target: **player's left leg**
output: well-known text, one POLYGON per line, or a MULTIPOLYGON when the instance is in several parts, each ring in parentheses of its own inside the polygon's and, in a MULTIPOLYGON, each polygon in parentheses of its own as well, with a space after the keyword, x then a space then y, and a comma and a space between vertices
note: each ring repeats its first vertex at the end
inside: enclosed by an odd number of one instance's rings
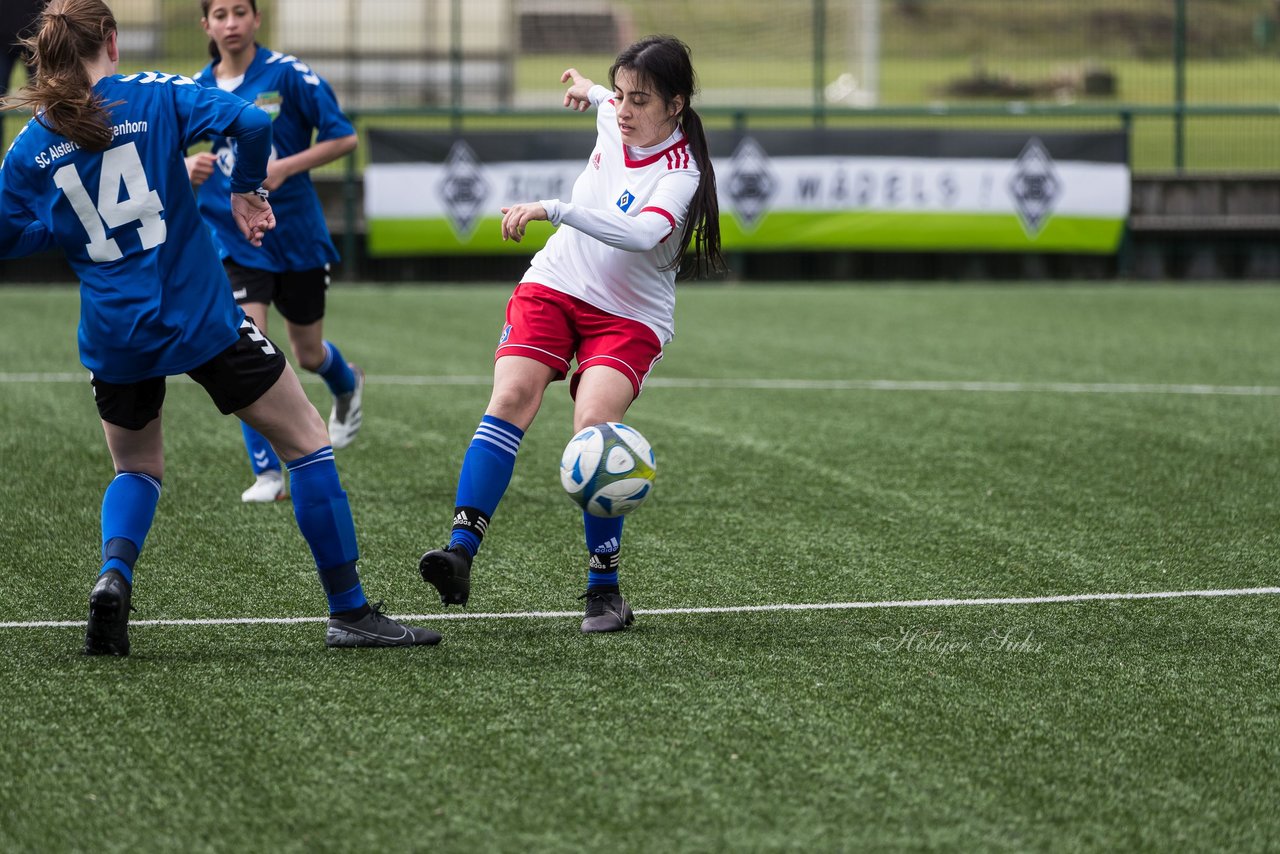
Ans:
POLYGON ((128 656, 130 649, 128 626, 135 565, 151 526, 160 495, 164 466, 161 412, 165 389, 163 378, 133 384, 119 385, 93 380, 95 397, 116 474, 104 493, 101 510, 101 562, 99 574, 90 596, 90 608, 83 652, 87 655, 128 656))
POLYGON ((325 382, 334 399, 328 426, 331 446, 335 449, 345 448, 354 440, 362 425, 362 401, 365 375, 358 366, 347 361, 337 346, 324 338, 323 326, 326 304, 326 293, 330 280, 329 265, 320 268, 280 274, 275 304, 286 321, 290 344, 297 364, 303 369, 319 375, 325 382))
MULTIPOLYGON (((578 367, 570 382, 570 390, 574 400, 574 433, 597 423, 622 421, 631 404, 640 394, 645 380, 662 356, 662 343, 652 329, 639 321, 615 316, 591 307, 582 307, 576 319, 582 338, 577 351, 578 367)), ((584 531, 588 555, 587 609, 581 628, 583 632, 609 632, 624 630, 634 619, 630 606, 619 591, 618 572, 624 517, 608 518, 597 517, 583 511, 584 531)))
MULTIPOLYGON (((583 510, 585 543, 589 554, 587 588, 582 598, 587 600, 586 613, 580 629, 585 633, 621 631, 634 621, 632 610, 620 591, 618 576, 624 517, 606 518, 595 516, 583 510)), ((638 390, 627 374, 604 364, 596 363, 575 376, 576 386, 574 416, 574 433, 593 424, 622 421, 638 390)))

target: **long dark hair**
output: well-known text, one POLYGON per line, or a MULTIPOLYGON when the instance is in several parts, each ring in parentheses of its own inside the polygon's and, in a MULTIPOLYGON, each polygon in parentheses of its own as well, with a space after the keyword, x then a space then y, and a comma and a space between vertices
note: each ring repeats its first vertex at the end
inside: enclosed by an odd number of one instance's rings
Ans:
POLYGON ((609 83, 613 88, 617 72, 624 69, 632 72, 640 82, 651 85, 668 106, 678 97, 683 96, 684 108, 677 117, 700 171, 698 187, 691 202, 680 250, 669 269, 679 269, 679 278, 697 278, 724 271, 725 265, 721 254, 718 203, 715 177, 702 120, 690 104, 696 89, 695 76, 688 46, 677 38, 667 35, 651 35, 623 49, 609 70, 609 83), (691 241, 693 245, 692 257, 687 257, 691 241))
POLYGON ((84 63, 95 58, 117 26, 114 16, 102 0, 51 0, 43 10, 35 34, 19 42, 34 60, 35 75, 24 90, 15 97, 4 102, 5 109, 28 107, 36 112, 38 121, 52 131, 91 151, 102 151, 109 147, 113 139, 108 112, 100 98, 94 94, 84 63))
MULTIPOLYGON (((208 51, 212 59, 216 61, 220 61, 222 57, 215 41, 211 37, 208 46, 208 51)), ((212 4, 212 0, 200 0, 200 5, 202 13, 202 17, 207 19, 210 8, 212 4)), ((258 9, 256 4, 256 0, 246 0, 254 13, 258 14, 258 9)))

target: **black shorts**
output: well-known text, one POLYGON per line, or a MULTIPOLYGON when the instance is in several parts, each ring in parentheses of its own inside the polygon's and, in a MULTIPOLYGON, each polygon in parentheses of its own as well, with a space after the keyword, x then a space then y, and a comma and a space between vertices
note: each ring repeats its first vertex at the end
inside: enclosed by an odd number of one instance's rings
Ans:
MULTIPOLYGON (((286 360, 279 347, 266 338, 249 319, 245 318, 237 342, 187 374, 204 387, 222 414, 230 414, 253 404, 274 385, 285 369, 286 360)), ((91 376, 91 383, 100 416, 103 421, 131 430, 141 430, 159 415, 166 394, 165 377, 160 377, 127 384, 113 384, 91 376)))
POLYGON ((249 303, 274 304, 282 316, 289 322, 300 325, 309 325, 323 319, 325 312, 325 296, 330 280, 329 265, 305 271, 294 271, 279 273, 246 267, 229 260, 223 260, 224 267, 233 288, 233 294, 239 304, 249 303))

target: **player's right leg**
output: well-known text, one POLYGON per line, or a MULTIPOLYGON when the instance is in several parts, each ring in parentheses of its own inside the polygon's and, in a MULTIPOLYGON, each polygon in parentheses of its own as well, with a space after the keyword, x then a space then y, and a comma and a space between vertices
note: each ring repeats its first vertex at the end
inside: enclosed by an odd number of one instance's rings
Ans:
POLYGON ((494 513, 509 484, 522 438, 539 410, 547 385, 566 376, 574 350, 575 338, 569 297, 537 284, 520 283, 507 304, 504 328, 495 354, 494 383, 489 404, 465 454, 457 485, 450 541, 446 548, 427 551, 418 561, 422 579, 436 588, 443 604, 465 605, 469 599, 471 565, 494 513))
POLYGON ((329 606, 329 624, 325 643, 330 646, 407 646, 439 643, 440 635, 427 629, 403 626, 381 612, 380 605, 369 606, 356 566, 359 557, 352 513, 342 488, 324 424, 281 352, 246 320, 238 343, 190 374, 205 387, 224 415, 233 412, 267 438, 285 461, 290 475, 292 504, 300 531, 310 547, 329 606))
POLYGON ((330 270, 327 264, 322 267, 300 271, 290 271, 280 274, 275 305, 287 322, 289 339, 298 367, 321 376, 334 399, 328 424, 330 445, 337 450, 345 448, 354 441, 362 425, 363 409, 364 373, 356 364, 348 362, 336 345, 323 337, 323 321, 326 311, 326 295, 330 280, 330 270))
POLYGON ((464 455, 456 489, 450 540, 446 548, 428 551, 419 560, 419 571, 425 581, 435 587, 443 604, 465 605, 469 597, 471 563, 481 544, 491 518, 509 485, 522 439, 540 407, 546 386, 555 378, 555 371, 541 362, 521 356, 500 356, 495 364, 494 385, 489 404, 464 455))
POLYGON ((135 565, 153 520, 160 494, 164 467, 161 410, 166 390, 163 377, 121 386, 92 379, 96 401, 116 473, 103 496, 101 512, 101 563, 98 578, 91 592, 84 648, 85 655, 128 656, 130 649, 128 627, 135 565))
MULTIPOLYGON (((255 481, 241 493, 242 503, 270 503, 287 498, 283 465, 268 440, 246 423, 241 422, 243 439, 255 481)), ((263 338, 268 334, 269 307, 277 288, 278 276, 273 272, 245 267, 228 260, 223 263, 236 300, 263 338)))

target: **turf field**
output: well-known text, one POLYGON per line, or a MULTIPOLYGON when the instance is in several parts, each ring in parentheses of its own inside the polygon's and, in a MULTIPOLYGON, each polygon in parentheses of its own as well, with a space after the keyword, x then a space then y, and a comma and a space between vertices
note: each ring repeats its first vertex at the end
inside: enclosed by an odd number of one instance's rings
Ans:
MULTIPOLYGON (((445 539, 459 460, 487 399, 489 366, 509 285, 491 287, 339 287, 332 292, 329 335, 369 371, 364 434, 338 459, 360 532, 367 592, 446 634, 438 649, 326 651, 321 594, 288 505, 243 507, 237 497, 250 480, 237 429, 186 379, 169 384, 165 494, 137 572, 132 658, 87 660, 78 654, 97 557, 98 502, 112 471, 74 345, 77 295, 68 288, 0 288, 0 449, 7 478, 0 506, 2 686, 0 850, 522 851, 627 850, 1273 850, 1279 845, 1280 694, 1277 690, 1280 539, 1280 289, 1261 287, 706 286, 682 290, 676 339, 629 418, 656 446, 658 491, 626 524, 622 582, 639 615, 629 633, 585 638, 576 630, 585 568, 580 519, 555 477, 559 453, 570 432, 567 391, 553 385, 477 563, 470 609, 445 614, 415 573, 417 555, 445 539)), ((327 413, 322 385, 307 388, 327 413)))

